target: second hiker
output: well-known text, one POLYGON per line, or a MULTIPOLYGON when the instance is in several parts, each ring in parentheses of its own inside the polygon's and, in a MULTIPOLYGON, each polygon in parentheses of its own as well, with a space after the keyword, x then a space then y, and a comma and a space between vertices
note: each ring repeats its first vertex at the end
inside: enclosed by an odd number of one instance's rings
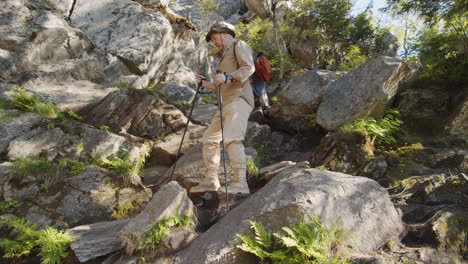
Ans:
MULTIPOLYGON (((210 29, 206 37, 207 42, 211 41, 221 52, 221 58, 219 63, 218 70, 223 74, 215 74, 213 83, 203 80, 202 83, 203 87, 218 92, 218 86, 221 85, 222 93, 224 128, 224 142, 234 174, 233 177, 233 183, 228 189, 229 192, 234 193, 249 194, 249 190, 246 177, 246 156, 242 142, 246 133, 249 116, 254 106, 254 99, 251 85, 248 78, 254 73, 255 69, 252 56, 252 50, 245 42, 235 39, 234 26, 225 22, 217 22, 210 29)), ((220 146, 219 144, 222 140, 220 115, 219 108, 210 125, 204 134, 203 139, 203 158, 206 171, 204 177, 199 184, 190 190, 192 192, 202 192, 215 191, 221 186, 218 177, 218 173, 220 162, 220 146)), ((201 81, 202 76, 198 76, 197 84, 201 81)))

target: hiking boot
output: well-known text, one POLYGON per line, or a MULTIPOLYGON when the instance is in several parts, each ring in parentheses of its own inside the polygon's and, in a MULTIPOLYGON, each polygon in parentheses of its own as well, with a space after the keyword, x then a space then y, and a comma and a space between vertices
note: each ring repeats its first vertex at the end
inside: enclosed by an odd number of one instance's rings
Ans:
POLYGON ((199 193, 210 192, 214 192, 218 190, 220 186, 220 183, 218 177, 217 172, 208 172, 206 176, 202 179, 198 185, 193 187, 190 189, 190 193, 199 193))
POLYGON ((233 182, 228 188, 228 193, 243 194, 250 194, 249 185, 248 187, 246 176, 246 169, 240 168, 234 168, 233 182))

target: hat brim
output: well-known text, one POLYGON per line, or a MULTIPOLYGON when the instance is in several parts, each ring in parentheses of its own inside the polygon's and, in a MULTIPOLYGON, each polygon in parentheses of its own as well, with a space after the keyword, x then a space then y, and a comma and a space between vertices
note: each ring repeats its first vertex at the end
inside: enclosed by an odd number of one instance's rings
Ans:
POLYGON ((231 35, 233 37, 235 37, 235 32, 227 28, 213 29, 213 28, 207 33, 206 38, 206 42, 210 42, 211 40, 211 35, 215 33, 227 33, 231 35))

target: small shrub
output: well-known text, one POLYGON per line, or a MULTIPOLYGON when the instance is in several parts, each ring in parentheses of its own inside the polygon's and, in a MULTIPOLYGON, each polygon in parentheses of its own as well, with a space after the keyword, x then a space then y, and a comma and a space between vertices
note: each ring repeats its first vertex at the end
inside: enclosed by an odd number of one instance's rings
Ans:
POLYGON ((1 98, 0 99, 0 109, 5 110, 11 109, 12 108, 11 104, 12 103, 6 100, 1 98))
POLYGON ((376 145, 381 146, 395 144, 396 140, 394 136, 397 131, 399 131, 401 126, 403 122, 400 118, 400 112, 396 109, 390 109, 386 111, 384 117, 380 121, 376 121, 374 118, 360 119, 356 119, 351 123, 343 126, 338 130, 360 130, 370 135, 373 144, 376 139, 376 145))
POLYGON ((207 97, 201 97, 201 101, 205 104, 216 103, 215 100, 211 99, 213 98, 207 97))
POLYGON ((12 201, 4 202, 0 202, 0 213, 1 213, 8 210, 9 209, 18 203, 18 201, 14 200, 10 200, 12 201))
POLYGON ((13 161, 13 173, 19 176, 37 175, 42 176, 48 178, 55 176, 59 169, 59 166, 50 161, 49 161, 44 158, 37 156, 33 156, 31 157, 19 158, 13 161))
POLYGON ((136 159, 129 159, 128 154, 120 155, 124 157, 114 157, 110 159, 100 157, 97 155, 94 159, 96 163, 100 166, 108 169, 122 175, 124 183, 130 184, 137 185, 147 157, 149 156, 149 152, 143 148, 136 159))
POLYGON ((0 121, 4 121, 16 116, 16 114, 9 112, 6 110, 0 109, 0 121))
POLYGON ((161 220, 152 226, 150 230, 146 233, 144 237, 139 244, 138 249, 149 250, 155 249, 159 247, 164 239, 169 235, 170 228, 184 229, 194 225, 193 219, 185 215, 181 216, 175 216, 161 219, 161 220))
POLYGON ((110 131, 110 127, 105 125, 98 127, 102 130, 109 132, 110 131))
POLYGON ((260 258, 262 263, 289 263, 293 264, 312 263, 349 263, 346 259, 333 252, 345 237, 348 234, 341 228, 339 224, 335 227, 330 229, 325 227, 317 215, 313 221, 302 222, 290 228, 286 227, 282 227, 283 233, 270 233, 259 223, 252 221, 248 221, 254 231, 254 237, 243 235, 238 235, 242 242, 238 247, 242 250, 253 254, 260 258))
POLYGON ((114 83, 114 86, 120 89, 128 89, 129 87, 129 83, 127 82, 118 82, 114 83))
POLYGON ((67 251, 69 244, 73 242, 73 238, 63 234, 63 232, 48 226, 42 230, 38 230, 37 225, 20 218, 13 216, 6 217, 1 215, 0 219, 5 225, 12 229, 12 234, 16 234, 16 240, 0 239, 0 248, 3 248, 5 253, 4 258, 18 258, 29 255, 34 252, 38 252, 38 254, 41 258, 42 263, 47 264, 60 264, 63 259, 67 257, 68 253, 67 251))
POLYGON ((63 168, 69 168, 69 172, 72 174, 76 174, 85 170, 86 170, 86 165, 82 162, 68 158, 62 158, 59 163, 59 166, 63 168))
POLYGON ((12 94, 13 99, 11 103, 13 107, 21 111, 28 112, 34 112, 44 117, 52 119, 56 118, 60 115, 61 111, 54 104, 50 103, 45 103, 40 101, 37 95, 29 95, 21 88, 17 87, 12 94))
POLYGON ((275 104, 278 100, 279 99, 275 96, 271 97, 270 101, 271 99, 271 103, 272 105, 275 104))
POLYGON ((309 120, 309 126, 314 129, 320 128, 319 127, 319 126, 317 122, 317 114, 309 114, 311 115, 307 115, 307 117, 309 120))
POLYGON ((76 150, 75 155, 77 157, 79 157, 84 150, 85 148, 84 142, 80 141, 75 144, 75 152, 76 150))
POLYGON ((344 59, 344 63, 341 64, 339 68, 341 70, 351 71, 355 69, 369 59, 367 56, 361 54, 361 51, 359 47, 353 45, 348 48, 347 54, 344 59))
POLYGON ((75 120, 79 121, 83 121, 84 119, 84 117, 79 115, 73 111, 69 110, 66 113, 68 117, 69 117, 75 120))
POLYGON ((252 177, 257 177, 259 173, 258 162, 255 161, 251 159, 248 159, 247 162, 247 174, 252 177))

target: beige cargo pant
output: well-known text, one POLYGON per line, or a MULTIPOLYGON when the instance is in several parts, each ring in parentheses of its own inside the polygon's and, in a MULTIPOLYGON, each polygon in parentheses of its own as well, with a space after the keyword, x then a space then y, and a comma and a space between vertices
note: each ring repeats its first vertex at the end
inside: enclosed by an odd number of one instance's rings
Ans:
MULTIPOLYGON (((239 97, 225 105, 223 103, 224 135, 224 144, 230 160, 232 168, 237 168, 246 169, 246 158, 243 144, 242 143, 247 129, 248 119, 253 108, 243 98, 239 97)), ((203 142, 203 155, 206 172, 217 172, 220 164, 220 142, 222 141, 221 122, 219 108, 210 125, 204 134, 202 142, 203 142)))

